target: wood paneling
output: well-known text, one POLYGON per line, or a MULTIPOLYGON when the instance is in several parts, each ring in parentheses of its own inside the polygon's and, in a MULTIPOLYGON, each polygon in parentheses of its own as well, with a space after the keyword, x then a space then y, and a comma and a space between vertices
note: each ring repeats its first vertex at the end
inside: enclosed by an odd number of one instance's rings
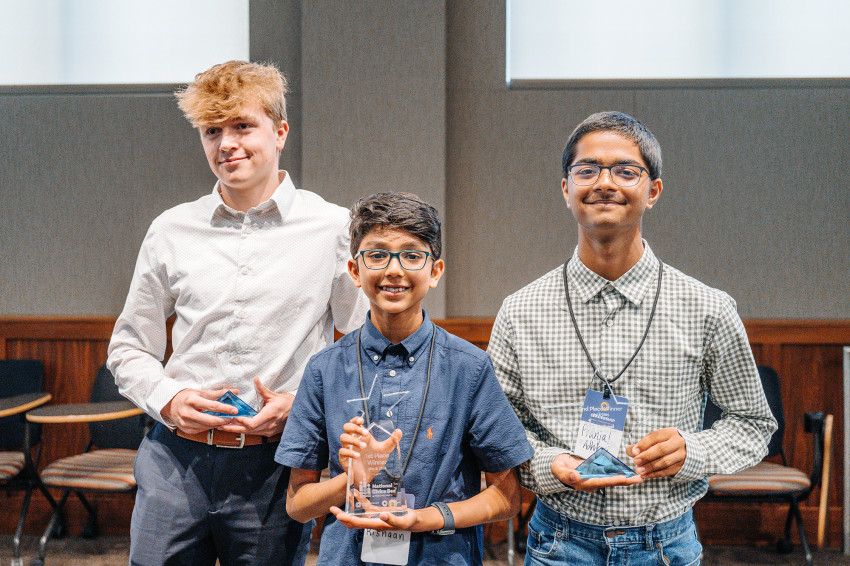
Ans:
MULTIPOLYGON (((753 320, 745 322, 756 362, 775 367, 781 378, 787 429, 784 443, 790 463, 806 471, 811 469, 811 439, 802 428, 803 412, 819 410, 834 415, 834 455, 829 494, 828 546, 840 546, 843 491, 843 396, 841 346, 850 344, 850 321, 811 321, 753 320)), ((114 325, 114 318, 0 317, 0 359, 35 358, 46 364, 45 389, 53 394, 55 403, 83 402, 88 399, 96 370, 105 361, 108 342, 114 325)), ((748 506, 700 502, 695 510, 702 538, 710 544, 735 543, 752 544, 773 543, 782 530, 785 510, 769 506, 748 506)), ((44 452, 42 463, 83 449, 88 439, 88 429, 83 425, 72 427, 48 424, 44 431, 44 452)), ((100 524, 103 533, 127 533, 133 500, 125 495, 94 498, 102 513, 100 524)), ((493 319, 450 319, 436 322, 449 331, 486 349, 493 319)), ((26 530, 36 533, 44 525, 48 515, 48 507, 41 497, 35 495, 26 530)), ((816 490, 802 509, 810 540, 815 540, 818 495, 816 490)), ((15 495, 7 500, 11 513, 0 513, 0 530, 11 533, 20 503, 20 495, 15 495)), ((84 513, 79 505, 72 505, 67 516, 71 533, 78 533, 84 521, 84 513)))

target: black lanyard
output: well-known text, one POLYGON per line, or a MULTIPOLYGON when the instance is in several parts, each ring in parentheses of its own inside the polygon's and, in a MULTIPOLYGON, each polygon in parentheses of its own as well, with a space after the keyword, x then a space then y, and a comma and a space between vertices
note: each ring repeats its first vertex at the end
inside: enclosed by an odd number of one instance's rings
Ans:
POLYGON ((610 380, 602 374, 598 367, 594 362, 586 346, 575 317, 570 297, 568 279, 567 266, 571 258, 563 264, 564 287, 566 299, 571 320, 580 344, 594 372, 594 376, 602 380, 606 387, 604 394, 604 398, 609 398, 613 393, 611 386, 613 382, 620 378, 636 357, 640 351, 648 335, 649 330, 655 314, 662 284, 663 268, 663 262, 659 262, 658 278, 656 293, 647 324, 643 336, 634 353, 619 373, 610 380))
MULTIPOLYGON (((401 472, 401 478, 396 478, 401 480, 405 472, 416 441, 423 416, 429 388, 433 354, 437 328, 434 324, 427 367, 425 389, 417 423, 412 439, 410 448, 405 459, 401 472)), ((357 341, 357 353, 359 382, 364 406, 364 417, 367 429, 370 425, 370 421, 368 402, 365 393, 361 355, 361 337, 362 327, 358 330, 357 341)))

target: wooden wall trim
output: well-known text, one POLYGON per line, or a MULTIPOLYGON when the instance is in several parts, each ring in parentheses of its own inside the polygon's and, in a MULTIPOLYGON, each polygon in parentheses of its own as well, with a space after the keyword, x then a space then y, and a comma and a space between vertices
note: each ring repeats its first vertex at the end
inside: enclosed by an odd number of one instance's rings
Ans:
POLYGON ((38 316, 0 317, 0 340, 109 340, 116 321, 116 317, 99 316, 87 317, 38 316))
MULTIPOLYGON (((0 316, 0 344, 9 339, 60 340, 109 340, 117 317, 101 316, 81 317, 59 316, 0 316)), ((746 319, 744 323, 751 343, 763 344, 825 344, 850 345, 850 320, 797 320, 775 319, 746 319)), ((449 318, 435 320, 441 327, 474 343, 488 343, 494 318, 449 318)))

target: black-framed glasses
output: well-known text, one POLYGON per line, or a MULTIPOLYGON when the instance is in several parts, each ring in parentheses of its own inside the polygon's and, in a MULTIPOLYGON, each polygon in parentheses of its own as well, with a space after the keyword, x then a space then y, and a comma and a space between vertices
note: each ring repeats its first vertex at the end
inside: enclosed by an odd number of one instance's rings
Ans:
POLYGON ((641 178, 643 172, 650 173, 647 169, 641 166, 635 165, 619 165, 603 166, 595 164, 576 164, 568 167, 568 173, 574 184, 581 186, 586 186, 595 184, 600 176, 603 169, 608 169, 613 182, 619 186, 624 187, 631 187, 637 185, 641 178))
POLYGON ((429 252, 418 250, 405 250, 397 252, 391 252, 387 250, 375 249, 366 249, 358 252, 355 257, 360 256, 366 268, 374 270, 384 269, 388 267, 393 258, 397 258, 402 268, 409 271, 421 270, 426 265, 428 258, 433 255, 429 252))

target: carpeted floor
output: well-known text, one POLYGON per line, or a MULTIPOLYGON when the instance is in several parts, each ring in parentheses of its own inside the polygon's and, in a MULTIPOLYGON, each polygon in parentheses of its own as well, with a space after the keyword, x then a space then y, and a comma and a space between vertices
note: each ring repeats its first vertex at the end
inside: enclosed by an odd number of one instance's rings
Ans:
MULTIPOLYGON (((93 540, 85 540, 78 538, 70 538, 59 540, 51 540, 48 544, 46 566, 126 566, 128 561, 129 537, 101 537, 93 540)), ((734 566, 801 565, 805 563, 803 555, 798 548, 790 555, 781 555, 771 548, 731 547, 712 547, 705 550, 703 566, 734 566)), ((850 556, 845 556, 835 548, 815 553, 814 566, 850 565, 850 556)), ((503 544, 486 548, 484 566, 506 566, 506 549, 503 544)), ((0 565, 8 565, 11 557, 11 535, 1 535, 0 540, 0 565)), ((23 548, 24 565, 29 564, 29 560, 37 555, 37 539, 33 537, 25 537, 23 548)), ((316 555, 314 550, 308 559, 307 565, 315 565, 316 555)), ((518 555, 514 564, 522 565, 522 556, 518 555)))

